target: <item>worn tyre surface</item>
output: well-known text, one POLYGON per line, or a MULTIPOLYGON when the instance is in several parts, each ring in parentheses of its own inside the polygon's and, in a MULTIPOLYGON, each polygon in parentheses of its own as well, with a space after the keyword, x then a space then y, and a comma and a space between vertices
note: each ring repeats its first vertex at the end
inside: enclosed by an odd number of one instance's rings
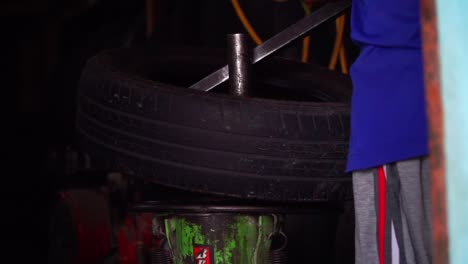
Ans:
POLYGON ((301 201, 310 200, 324 201, 348 199, 351 195, 351 181, 344 171, 349 133, 349 107, 346 102, 336 103, 323 101, 346 101, 350 93, 349 81, 346 77, 307 65, 274 59, 256 67, 257 86, 265 86, 262 81, 271 82, 266 76, 277 69, 272 82, 283 83, 283 88, 297 94, 297 85, 309 84, 310 88, 305 92, 314 102, 232 97, 221 93, 205 93, 184 88, 224 63, 222 54, 202 50, 170 49, 144 50, 127 49, 115 50, 100 54, 89 61, 83 73, 80 85, 77 125, 82 145, 98 166, 118 170, 131 176, 143 178, 158 183, 179 188, 246 198, 301 201), (178 86, 163 82, 172 74, 178 86), (278 80, 282 78, 289 78, 293 73, 295 80, 278 80))

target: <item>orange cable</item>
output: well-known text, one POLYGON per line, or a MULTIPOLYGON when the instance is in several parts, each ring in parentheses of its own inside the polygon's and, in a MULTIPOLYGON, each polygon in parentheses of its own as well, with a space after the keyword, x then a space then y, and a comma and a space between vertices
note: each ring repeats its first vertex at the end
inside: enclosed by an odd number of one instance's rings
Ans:
POLYGON ((232 5, 236 13, 244 27, 255 43, 258 45, 262 44, 263 42, 254 29, 247 18, 238 1, 239 0, 231 0, 232 5))

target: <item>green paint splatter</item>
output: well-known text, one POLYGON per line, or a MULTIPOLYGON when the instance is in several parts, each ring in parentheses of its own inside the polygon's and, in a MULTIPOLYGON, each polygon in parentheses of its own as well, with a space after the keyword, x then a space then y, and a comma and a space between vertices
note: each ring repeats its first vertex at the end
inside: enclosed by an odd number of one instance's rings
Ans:
POLYGON ((219 251, 216 246, 216 244, 213 249, 214 249, 214 259, 216 264, 220 264, 224 262, 223 261, 222 251, 219 251))
POLYGON ((174 263, 179 264, 187 263, 193 260, 193 248, 194 244, 210 245, 213 247, 213 255, 216 264, 231 264, 235 263, 248 264, 268 264, 269 241, 267 237, 273 230, 273 219, 269 216, 260 217, 252 216, 239 215, 228 220, 227 224, 214 227, 206 226, 202 226, 190 222, 186 219, 182 217, 177 217, 166 219, 166 230, 174 257, 174 263), (203 230, 210 230, 210 232, 203 234, 203 230))
POLYGON ((235 235, 232 231, 227 233, 223 233, 223 237, 224 239, 222 241, 217 240, 211 245, 214 245, 214 255, 215 263, 218 264, 231 264, 233 263, 233 259, 234 251, 236 247, 235 235), (218 249, 218 243, 219 245, 221 241, 221 244, 225 246, 221 249, 218 249))
POLYGON ((181 218, 179 219, 170 219, 165 223, 169 226, 170 232, 169 236, 175 233, 175 243, 180 257, 185 258, 189 258, 193 257, 193 244, 204 244, 205 240, 199 225, 194 224, 187 222, 185 219, 181 218))
POLYGON ((236 247, 236 243, 234 239, 232 237, 231 240, 228 242, 227 242, 223 251, 224 251, 224 260, 226 264, 231 264, 231 262, 233 258, 233 251, 236 247))

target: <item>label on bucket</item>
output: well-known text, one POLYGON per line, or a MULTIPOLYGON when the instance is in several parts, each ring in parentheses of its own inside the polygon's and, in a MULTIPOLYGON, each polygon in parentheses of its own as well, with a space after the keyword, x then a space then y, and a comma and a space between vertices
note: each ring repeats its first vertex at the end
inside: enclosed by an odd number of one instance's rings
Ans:
POLYGON ((214 264, 214 262, 212 260, 213 254, 212 256, 212 251, 210 246, 200 245, 194 245, 194 251, 193 249, 194 254, 195 264, 214 264))

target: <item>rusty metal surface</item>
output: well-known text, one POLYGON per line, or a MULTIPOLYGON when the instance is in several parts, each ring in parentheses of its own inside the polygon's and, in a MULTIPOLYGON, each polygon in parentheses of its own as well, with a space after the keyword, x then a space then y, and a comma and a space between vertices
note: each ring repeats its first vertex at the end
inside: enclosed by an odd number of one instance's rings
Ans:
POLYGON ((448 247, 446 201, 445 171, 444 139, 443 111, 441 101, 439 51, 438 42, 437 21, 435 5, 435 0, 421 0, 421 12, 425 78, 427 110, 429 120, 430 158, 432 193, 433 234, 433 264, 439 264, 448 263, 448 247))

